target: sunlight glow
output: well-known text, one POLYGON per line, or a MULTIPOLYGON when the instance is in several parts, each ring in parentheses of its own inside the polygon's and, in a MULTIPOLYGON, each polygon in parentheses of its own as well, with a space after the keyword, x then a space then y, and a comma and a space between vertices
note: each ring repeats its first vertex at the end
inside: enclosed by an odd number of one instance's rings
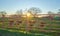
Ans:
POLYGON ((27 18, 28 17, 32 17, 33 16, 29 13, 26 13, 27 18))

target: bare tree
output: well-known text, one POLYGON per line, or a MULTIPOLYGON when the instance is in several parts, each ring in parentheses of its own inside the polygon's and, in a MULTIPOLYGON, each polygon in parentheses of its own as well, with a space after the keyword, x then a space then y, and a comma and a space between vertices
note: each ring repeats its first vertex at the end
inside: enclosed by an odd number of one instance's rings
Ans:
POLYGON ((40 9, 35 7, 31 7, 29 10, 28 8, 28 12, 32 14, 34 17, 39 13, 41 13, 41 10, 40 9))
POLYGON ((52 11, 48 11, 48 14, 51 15, 54 13, 52 11))
POLYGON ((17 17, 20 17, 21 18, 23 13, 22 9, 18 10, 16 12, 17 17))
POLYGON ((5 12, 7 11, 2 11, 1 10, 0 15, 2 19, 1 20, 3 25, 2 26, 4 29, 4 23, 5 25, 4 21, 5 23, 5 17, 7 13, 5 12))
POLYGON ((1 11, 0 14, 1 17, 2 15, 3 19, 6 15, 7 14, 6 11, 1 11))
POLYGON ((48 15, 51 16, 49 15, 56 16, 54 15, 55 13, 51 11, 50 11, 48 11, 48 15))
POLYGON ((17 15, 22 15, 22 9, 21 9, 17 11, 16 12, 17 15))

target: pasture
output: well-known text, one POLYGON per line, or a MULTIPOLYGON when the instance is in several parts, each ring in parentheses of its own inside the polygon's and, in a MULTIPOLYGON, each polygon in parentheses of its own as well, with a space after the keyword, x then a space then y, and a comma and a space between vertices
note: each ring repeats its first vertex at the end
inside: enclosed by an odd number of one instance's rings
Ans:
POLYGON ((3 36, 59 36, 60 34, 60 19, 59 21, 58 17, 54 17, 54 18, 55 19, 51 20, 48 18, 44 17, 42 18, 33 18, 29 19, 23 18, 19 19, 13 18, 3 18, 5 19, 0 18, 0 34, 3 36))

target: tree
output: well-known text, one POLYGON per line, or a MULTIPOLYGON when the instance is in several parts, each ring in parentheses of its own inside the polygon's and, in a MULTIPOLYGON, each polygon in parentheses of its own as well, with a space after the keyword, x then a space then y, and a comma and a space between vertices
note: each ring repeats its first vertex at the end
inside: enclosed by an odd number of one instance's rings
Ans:
POLYGON ((51 15, 54 13, 50 11, 49 12, 48 10, 48 14, 51 15))
POLYGON ((56 13, 59 14, 60 14, 60 12, 56 13))
MULTIPOLYGON (((22 16, 23 12, 21 8, 20 10, 17 11, 15 16, 18 22, 19 19, 20 20, 22 20, 22 16)), ((21 22, 22 22, 23 21, 21 21, 21 22)))
POLYGON ((58 9, 58 13, 57 13, 59 17, 60 15, 60 9, 58 9))
POLYGON ((22 9, 18 10, 16 12, 16 17, 20 17, 21 18, 23 13, 22 9))
MULTIPOLYGON (((7 11, 2 11, 1 10, 0 15, 2 18, 2 20, 0 20, 4 23, 3 24, 5 24, 4 21, 5 21, 5 17, 7 13, 5 12, 7 11)), ((4 26, 5 25, 3 25, 3 26, 4 26)))
POLYGON ((60 14, 60 9, 58 9, 58 13, 56 14, 60 14))
POLYGON ((29 14, 30 13, 35 17, 37 14, 41 12, 41 10, 40 9, 35 7, 30 7, 32 8, 28 9, 29 14))
POLYGON ((3 19, 6 15, 7 14, 6 11, 1 11, 0 14, 1 17, 2 15, 3 19))
POLYGON ((18 15, 22 15, 22 9, 21 9, 17 11, 16 14, 18 15))
POLYGON ((50 11, 48 11, 49 19, 52 20, 53 20, 53 17, 54 13, 50 11))

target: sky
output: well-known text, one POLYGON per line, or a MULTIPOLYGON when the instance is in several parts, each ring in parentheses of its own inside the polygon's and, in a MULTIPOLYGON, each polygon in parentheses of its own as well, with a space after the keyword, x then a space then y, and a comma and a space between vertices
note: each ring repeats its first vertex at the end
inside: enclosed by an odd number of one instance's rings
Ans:
POLYGON ((23 10, 27 8, 28 9, 32 7, 36 7, 41 9, 40 10, 43 12, 41 13, 48 13, 46 12, 51 11, 57 13, 58 9, 60 9, 60 0, 0 0, 0 11, 5 11, 9 14, 13 14, 18 10, 23 9, 23 10))

